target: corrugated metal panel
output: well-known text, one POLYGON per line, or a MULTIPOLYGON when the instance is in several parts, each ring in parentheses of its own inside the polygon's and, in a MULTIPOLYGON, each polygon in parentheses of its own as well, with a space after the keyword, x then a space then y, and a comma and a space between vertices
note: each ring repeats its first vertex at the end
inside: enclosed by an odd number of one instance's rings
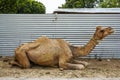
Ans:
POLYGON ((98 45, 96 47, 91 53, 88 57, 94 57, 99 56, 105 58, 109 57, 110 58, 120 58, 120 53, 119 55, 120 49, 120 14, 0 14, 0 55, 14 55, 14 49, 18 46, 23 43, 32 41, 41 36, 41 35, 45 35, 50 38, 62 38, 70 42, 71 44, 76 45, 85 45, 89 40, 93 34, 95 30, 95 27, 99 25, 104 26, 112 26, 116 31, 114 34, 109 36, 105 39, 98 45))

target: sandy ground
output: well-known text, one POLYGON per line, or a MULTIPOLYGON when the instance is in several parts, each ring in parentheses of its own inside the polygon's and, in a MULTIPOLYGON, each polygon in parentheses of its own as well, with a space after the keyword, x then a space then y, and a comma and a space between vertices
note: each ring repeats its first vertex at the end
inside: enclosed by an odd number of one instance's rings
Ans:
POLYGON ((10 60, 14 58, 8 57, 0 57, 0 77, 4 77, 21 78, 21 77, 28 78, 95 78, 93 77, 100 78, 120 78, 120 59, 104 59, 100 60, 96 59, 81 59, 79 60, 85 61, 90 63, 90 65, 86 68, 83 70, 66 70, 60 71, 59 68, 46 67, 38 66, 33 66, 32 68, 28 69, 21 69, 21 68, 9 65, 8 62, 10 60))

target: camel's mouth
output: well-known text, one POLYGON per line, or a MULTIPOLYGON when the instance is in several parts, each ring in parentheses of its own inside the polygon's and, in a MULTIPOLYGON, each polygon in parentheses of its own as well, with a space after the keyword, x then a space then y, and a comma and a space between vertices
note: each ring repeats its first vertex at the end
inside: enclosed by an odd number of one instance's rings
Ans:
POLYGON ((114 28, 113 30, 112 28, 109 33, 111 34, 115 32, 114 28))

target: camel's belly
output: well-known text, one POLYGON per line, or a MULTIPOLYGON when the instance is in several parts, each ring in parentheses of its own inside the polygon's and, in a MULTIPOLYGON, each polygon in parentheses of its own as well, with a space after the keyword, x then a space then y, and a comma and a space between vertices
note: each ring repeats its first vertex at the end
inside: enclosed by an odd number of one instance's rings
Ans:
POLYGON ((35 62, 34 60, 34 63, 45 66, 56 66, 58 64, 58 60, 56 59, 55 61, 55 58, 50 56, 49 57, 47 56, 48 57, 44 56, 40 56, 40 58, 38 60, 37 58, 35 62))
POLYGON ((28 56, 30 60, 31 61, 36 64, 46 66, 54 66, 58 65, 59 61, 58 63, 59 60, 58 59, 58 53, 57 52, 52 50, 52 49, 49 50, 45 49, 41 49, 39 50, 36 49, 32 50, 28 52, 28 56))

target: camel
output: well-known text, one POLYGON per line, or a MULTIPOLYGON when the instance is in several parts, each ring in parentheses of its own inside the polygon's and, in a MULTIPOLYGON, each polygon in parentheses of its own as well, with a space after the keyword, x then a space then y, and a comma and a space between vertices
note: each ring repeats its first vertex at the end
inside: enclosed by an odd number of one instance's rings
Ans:
POLYGON ((18 67, 25 68, 30 68, 31 66, 31 62, 38 65, 43 66, 58 67, 62 70, 70 69, 73 70, 77 70, 84 69, 88 64, 87 62, 81 61, 76 60, 77 57, 85 56, 89 54, 102 39, 114 32, 114 29, 110 27, 105 27, 105 28, 101 26, 97 26, 94 34, 87 44, 83 46, 74 46, 62 39, 50 39, 44 36, 40 38, 39 38, 33 42, 28 43, 20 45, 20 46, 15 49, 15 60, 10 62, 10 64, 20 66, 18 67))

